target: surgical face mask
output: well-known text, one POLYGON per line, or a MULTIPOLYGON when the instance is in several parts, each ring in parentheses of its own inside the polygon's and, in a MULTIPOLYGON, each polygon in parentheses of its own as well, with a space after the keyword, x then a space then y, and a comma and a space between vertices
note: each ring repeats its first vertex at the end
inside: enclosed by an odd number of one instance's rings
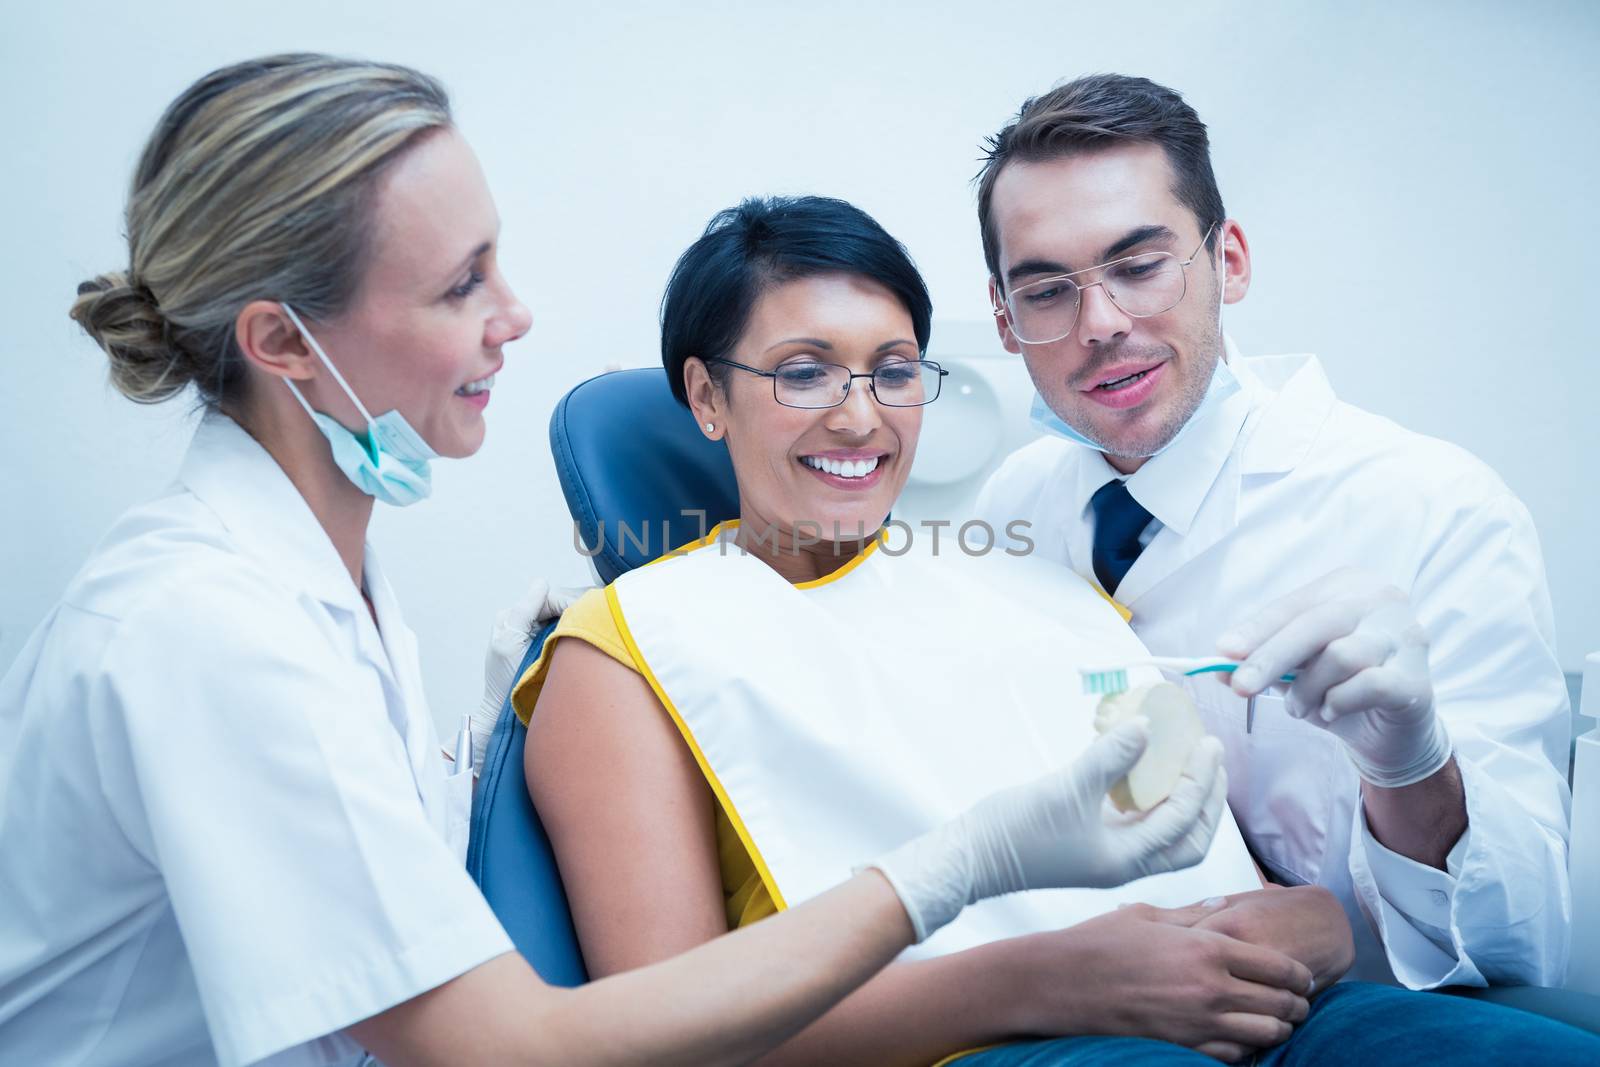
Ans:
MULTIPOLYGON (((1176 443, 1190 427, 1210 411, 1240 390, 1240 382, 1219 351, 1210 382, 1200 404, 1172 439, 1150 456, 1158 455, 1176 443)), ((1105 446, 1074 428, 1052 410, 1036 390, 1030 409, 1030 422, 1036 429, 1104 453, 1109 451, 1105 446)), ((1217 316, 1219 345, 1222 337, 1221 320, 1225 295, 1225 286, 1219 266, 1219 292, 1217 316)))
POLYGON ((360 436, 329 416, 313 410, 293 381, 285 379, 285 383, 330 444, 334 462, 355 486, 376 499, 395 506, 405 506, 426 498, 431 492, 430 461, 439 456, 410 425, 397 409, 373 418, 289 304, 279 304, 367 423, 367 434, 360 436))

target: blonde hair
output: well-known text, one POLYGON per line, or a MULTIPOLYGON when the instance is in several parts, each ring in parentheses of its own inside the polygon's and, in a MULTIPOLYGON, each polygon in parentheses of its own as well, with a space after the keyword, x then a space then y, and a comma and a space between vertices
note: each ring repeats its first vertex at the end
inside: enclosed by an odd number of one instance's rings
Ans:
POLYGON ((437 81, 407 67, 308 54, 263 57, 217 70, 194 83, 167 108, 142 153, 126 208, 129 267, 82 283, 70 314, 109 355, 111 382, 133 401, 156 404, 194 384, 211 406, 236 396, 246 377, 234 336, 236 315, 252 299, 282 300, 313 319, 343 311, 359 286, 368 246, 377 178, 418 135, 452 124, 447 94, 437 81))

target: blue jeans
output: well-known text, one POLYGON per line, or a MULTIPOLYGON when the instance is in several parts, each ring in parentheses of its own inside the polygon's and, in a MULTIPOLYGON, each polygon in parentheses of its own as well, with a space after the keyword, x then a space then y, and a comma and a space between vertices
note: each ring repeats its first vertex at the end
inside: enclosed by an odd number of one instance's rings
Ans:
MULTIPOLYGON (((1600 1064, 1600 1037, 1544 1017, 1490 1003, 1363 982, 1341 983, 1314 1000, 1308 1017, 1285 1043, 1261 1054, 1255 1062, 1262 1067, 1301 1067, 1350 1064, 1365 1067, 1401 1067, 1536 1064, 1545 1067, 1600 1064)), ((958 1067, 1219 1067, 1217 1061, 1182 1046, 1146 1038, 1090 1036, 1019 1042, 961 1058, 958 1067)))

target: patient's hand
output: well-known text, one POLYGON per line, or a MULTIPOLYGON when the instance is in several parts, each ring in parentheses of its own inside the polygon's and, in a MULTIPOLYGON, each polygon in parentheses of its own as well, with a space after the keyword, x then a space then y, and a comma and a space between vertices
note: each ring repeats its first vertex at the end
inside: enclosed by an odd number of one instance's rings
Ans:
POLYGON ((1255 945, 1276 949, 1304 963, 1315 975, 1315 991, 1321 992, 1338 980, 1352 964, 1354 957, 1353 937, 1347 917, 1336 897, 1321 886, 1270 887, 1229 897, 1227 905, 1197 922, 1195 928, 1215 931, 1255 945))
MULTIPOLYGON (((1177 909, 1132 905, 1064 930, 1030 937, 1026 951, 1033 956, 1032 1003, 1021 1022, 1025 1031, 1043 1034, 1107 1034, 1152 1037, 1190 1047, 1229 1062, 1284 1042, 1307 1013, 1312 974, 1306 965, 1276 948, 1254 944, 1201 926, 1231 906, 1220 903, 1177 909)), ((1269 926, 1266 916, 1242 913, 1235 920, 1255 919, 1269 926)))

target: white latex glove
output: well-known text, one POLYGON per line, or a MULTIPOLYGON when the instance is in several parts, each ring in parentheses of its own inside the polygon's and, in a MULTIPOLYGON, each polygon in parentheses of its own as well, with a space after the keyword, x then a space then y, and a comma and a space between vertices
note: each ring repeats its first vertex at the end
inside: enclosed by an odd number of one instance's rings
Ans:
POLYGON ((517 602, 497 615, 492 626, 484 666, 485 685, 480 705, 472 717, 474 768, 481 767, 485 750, 507 696, 515 680, 515 674, 532 638, 544 624, 559 617, 587 589, 552 589, 544 579, 536 579, 517 602))
POLYGON ((1204 858, 1226 801, 1226 773, 1221 767, 1221 742, 1207 737, 1196 748, 1182 777, 1169 798, 1146 813, 1120 814, 1106 799, 1107 790, 1133 766, 1146 747, 1148 723, 1136 717, 1101 736, 1070 765, 1027 784, 993 794, 947 824, 905 844, 869 865, 884 872, 909 913, 918 943, 952 920, 968 903, 1026 889, 1115 886, 1148 875, 1192 866, 1204 858))
POLYGON ((1394 788, 1427 779, 1449 761, 1453 746, 1435 710, 1427 659, 1427 638, 1402 591, 1358 570, 1349 568, 1334 572, 1276 602, 1218 639, 1219 651, 1243 662, 1229 683, 1240 696, 1256 695, 1287 670, 1299 671, 1285 702, 1289 714, 1329 730, 1342 740, 1362 779, 1376 786, 1394 788))

